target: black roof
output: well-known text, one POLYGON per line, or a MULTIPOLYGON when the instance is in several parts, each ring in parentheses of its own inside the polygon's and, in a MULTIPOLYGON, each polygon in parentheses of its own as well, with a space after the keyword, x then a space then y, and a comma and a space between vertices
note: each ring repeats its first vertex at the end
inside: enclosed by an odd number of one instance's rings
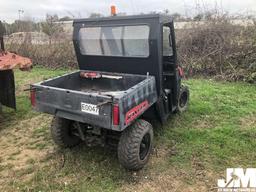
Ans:
POLYGON ((144 15, 139 15, 121 16, 112 16, 108 17, 94 18, 74 19, 74 23, 85 22, 89 22, 106 21, 125 20, 142 19, 159 19, 160 24, 161 23, 172 22, 173 20, 174 19, 170 16, 165 15, 161 14, 142 14, 144 15))

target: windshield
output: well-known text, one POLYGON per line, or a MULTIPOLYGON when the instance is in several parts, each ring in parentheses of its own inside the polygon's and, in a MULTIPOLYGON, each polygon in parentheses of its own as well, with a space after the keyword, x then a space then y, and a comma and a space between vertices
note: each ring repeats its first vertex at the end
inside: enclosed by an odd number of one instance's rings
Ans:
POLYGON ((79 32, 80 51, 84 55, 90 55, 109 56, 132 57, 149 57, 149 27, 146 25, 137 25, 135 26, 115 26, 89 27, 81 28, 79 32))

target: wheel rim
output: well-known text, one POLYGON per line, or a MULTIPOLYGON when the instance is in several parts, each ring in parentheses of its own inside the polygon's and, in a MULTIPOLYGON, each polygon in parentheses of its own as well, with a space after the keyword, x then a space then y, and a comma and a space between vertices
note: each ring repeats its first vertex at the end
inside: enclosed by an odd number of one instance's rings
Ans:
POLYGON ((179 104, 181 108, 185 107, 186 106, 188 97, 187 92, 183 92, 180 96, 179 104))
POLYGON ((151 143, 150 135, 148 132, 143 138, 140 145, 140 153, 139 151, 140 160, 144 160, 146 157, 148 155, 151 143))

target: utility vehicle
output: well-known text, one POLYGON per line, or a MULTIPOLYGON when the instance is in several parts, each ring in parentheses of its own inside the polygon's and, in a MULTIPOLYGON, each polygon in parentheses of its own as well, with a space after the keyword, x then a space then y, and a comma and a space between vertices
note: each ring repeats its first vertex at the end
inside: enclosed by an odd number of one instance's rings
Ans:
POLYGON ((96 136, 106 145, 112 145, 117 146, 117 153, 120 164, 130 170, 139 170, 148 162, 152 147, 153 135, 153 127, 147 120, 158 119, 163 123, 171 113, 182 112, 187 108, 189 96, 188 88, 180 84, 183 73, 181 68, 177 63, 177 59, 173 21, 170 17, 161 15, 141 15, 139 16, 119 16, 91 19, 76 19, 73 23, 74 30, 73 35, 73 42, 79 67, 79 71, 31 85, 31 102, 36 110, 54 115, 51 127, 52 136, 55 143, 62 147, 72 147, 83 141, 88 141, 91 136, 96 136))

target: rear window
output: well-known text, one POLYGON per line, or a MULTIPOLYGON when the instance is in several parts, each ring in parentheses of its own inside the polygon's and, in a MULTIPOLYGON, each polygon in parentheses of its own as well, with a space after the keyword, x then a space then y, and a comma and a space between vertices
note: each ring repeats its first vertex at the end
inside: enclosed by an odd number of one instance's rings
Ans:
POLYGON ((110 56, 131 57, 149 57, 149 27, 146 25, 138 25, 136 26, 117 26, 91 27, 81 28, 79 32, 79 36, 80 48, 81 54, 86 55, 110 56))

